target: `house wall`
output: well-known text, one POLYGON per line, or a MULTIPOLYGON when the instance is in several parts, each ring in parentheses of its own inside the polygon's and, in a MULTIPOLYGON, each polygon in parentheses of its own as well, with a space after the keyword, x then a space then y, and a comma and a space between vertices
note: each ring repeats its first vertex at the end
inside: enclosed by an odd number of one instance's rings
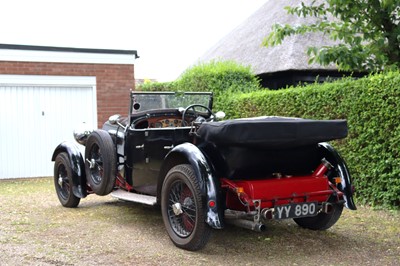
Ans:
POLYGON ((127 115, 129 107, 129 91, 134 89, 135 85, 134 78, 134 64, 98 64, 76 63, 56 63, 38 62, 0 61, 0 74, 23 75, 41 75, 74 76, 96 76, 97 104, 97 115, 98 127, 101 127, 103 123, 107 120, 109 116, 118 113, 122 115, 127 115))

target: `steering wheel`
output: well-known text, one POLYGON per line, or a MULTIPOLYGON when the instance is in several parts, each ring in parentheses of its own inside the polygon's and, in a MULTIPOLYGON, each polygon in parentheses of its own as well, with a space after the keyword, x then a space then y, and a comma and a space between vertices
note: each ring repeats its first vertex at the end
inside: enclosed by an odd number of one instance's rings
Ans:
POLYGON ((211 109, 206 106, 199 104, 194 104, 187 106, 184 110, 182 114, 182 127, 185 126, 186 120, 185 120, 187 113, 188 110, 192 109, 194 114, 195 119, 196 118, 200 116, 200 112, 196 111, 195 108, 196 107, 200 107, 206 110, 207 110, 207 116, 209 120, 205 120, 208 121, 209 121, 211 117, 215 117, 215 115, 212 111, 211 109))

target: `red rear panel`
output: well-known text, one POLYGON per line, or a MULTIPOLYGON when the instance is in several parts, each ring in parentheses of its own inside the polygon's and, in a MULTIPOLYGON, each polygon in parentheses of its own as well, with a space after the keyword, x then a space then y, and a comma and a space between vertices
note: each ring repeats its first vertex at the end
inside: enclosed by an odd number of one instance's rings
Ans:
MULTIPOLYGON (((324 203, 333 192, 330 188, 328 179, 324 176, 315 177, 311 175, 309 176, 284 177, 276 178, 272 178, 260 180, 244 180, 236 181, 230 180, 237 188, 242 188, 250 200, 261 200, 261 208, 271 208, 276 205, 280 205, 298 202, 311 202, 316 201, 324 203)), ((226 199, 227 209, 244 210, 244 206, 239 199, 238 194, 228 190, 226 199)))

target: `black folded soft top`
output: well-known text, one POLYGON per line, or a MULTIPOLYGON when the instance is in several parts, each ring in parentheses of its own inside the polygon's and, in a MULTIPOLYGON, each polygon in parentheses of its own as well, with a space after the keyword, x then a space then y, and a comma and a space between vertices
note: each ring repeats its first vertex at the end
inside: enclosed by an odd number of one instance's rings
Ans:
POLYGON ((207 122, 202 124, 197 131, 198 136, 207 141, 215 143, 218 146, 232 146, 262 148, 288 148, 309 145, 332 140, 344 138, 347 136, 347 124, 346 120, 316 120, 296 118, 280 117, 257 117, 251 118, 228 120, 221 122, 207 122))

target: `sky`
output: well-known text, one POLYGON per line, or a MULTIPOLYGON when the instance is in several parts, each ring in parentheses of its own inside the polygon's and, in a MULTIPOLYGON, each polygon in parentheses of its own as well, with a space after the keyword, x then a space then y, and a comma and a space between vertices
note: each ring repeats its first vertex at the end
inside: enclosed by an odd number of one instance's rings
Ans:
POLYGON ((268 0, 114 0, 110 1, 102 0, 0 0, 0 43, 5 44, 37 45, 67 47, 136 50, 140 58, 135 61, 135 78, 150 79, 155 79, 159 81, 173 81, 186 69, 195 63, 205 52, 263 5, 268 0))

